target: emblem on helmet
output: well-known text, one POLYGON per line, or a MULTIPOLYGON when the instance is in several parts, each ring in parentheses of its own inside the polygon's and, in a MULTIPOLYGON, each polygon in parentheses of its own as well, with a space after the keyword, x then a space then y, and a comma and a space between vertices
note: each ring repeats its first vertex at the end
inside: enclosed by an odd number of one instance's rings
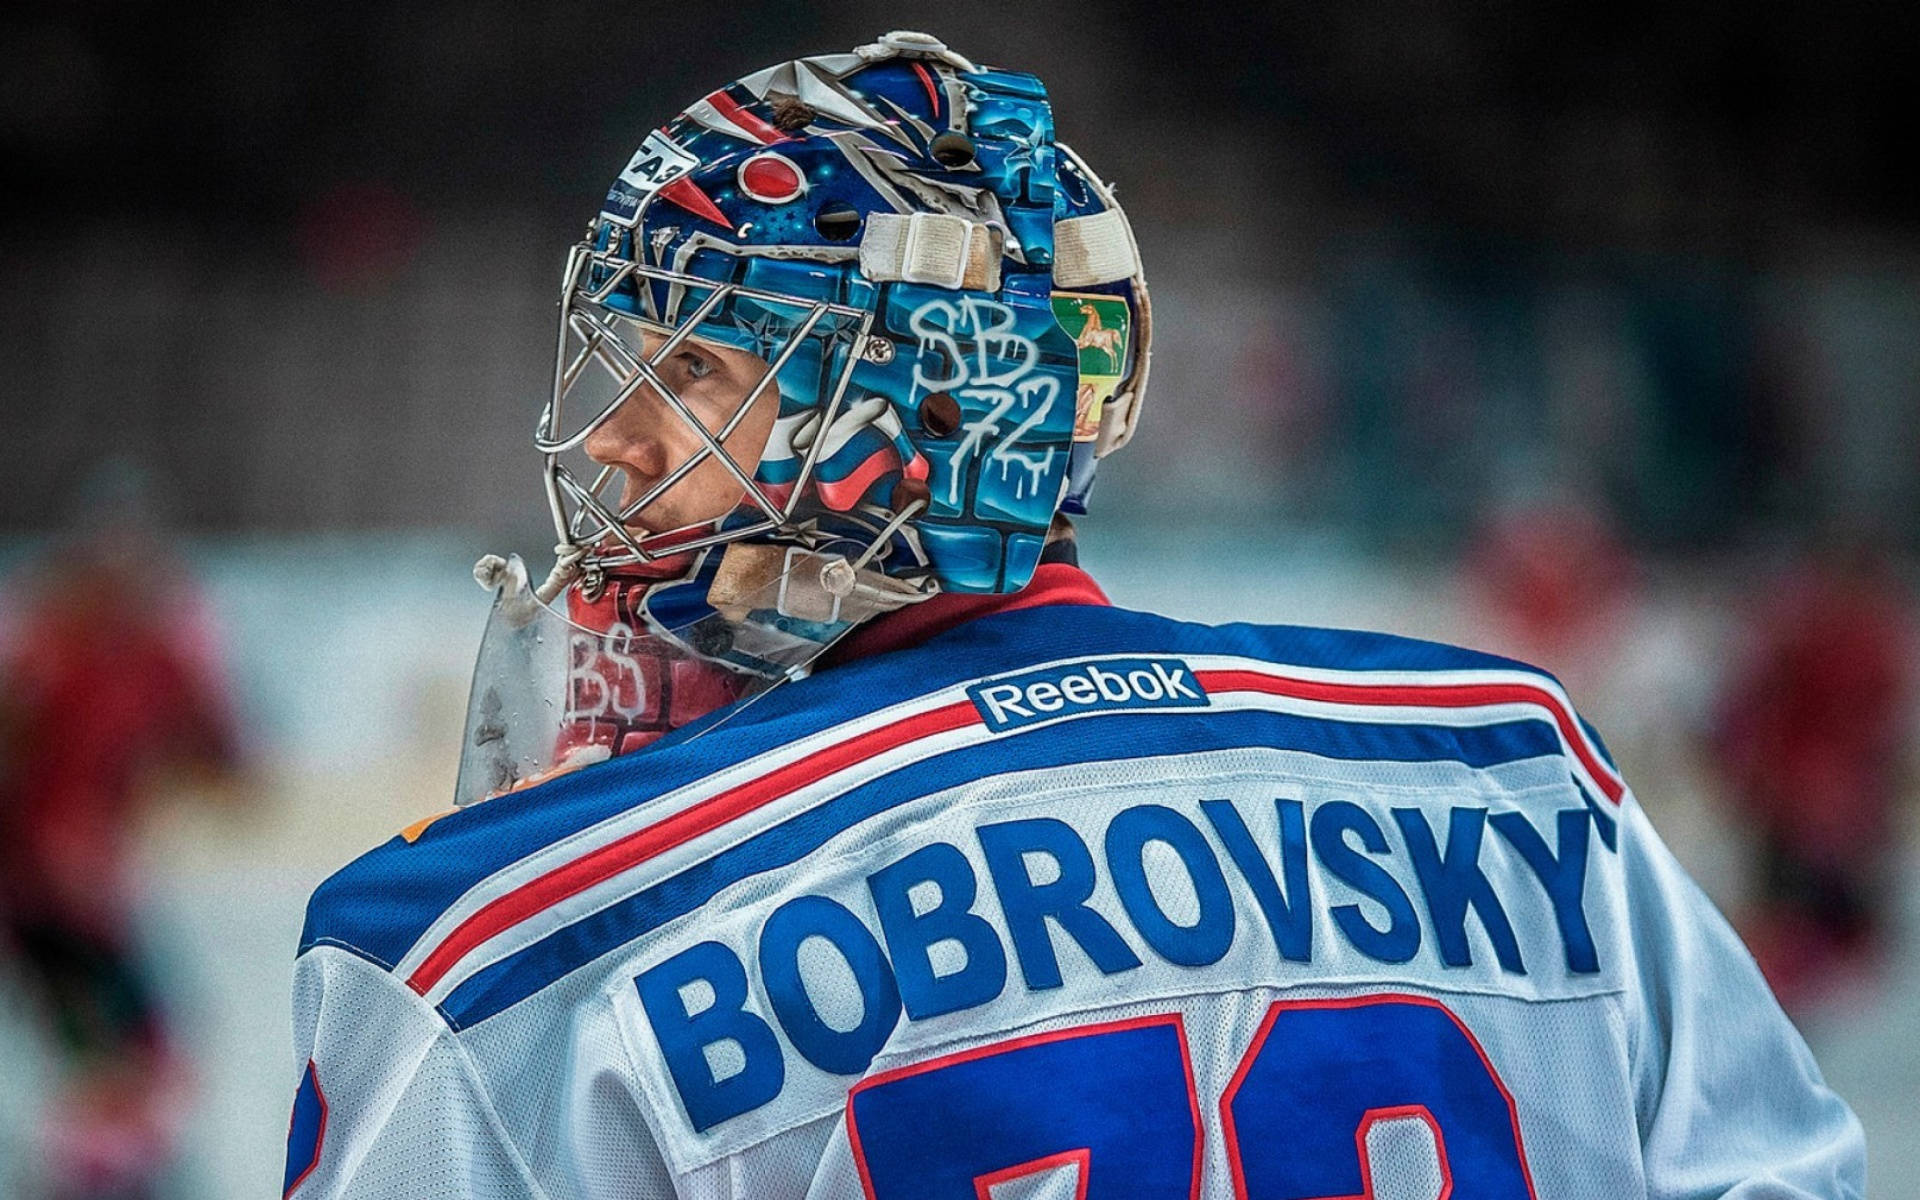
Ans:
POLYGON ((799 197, 806 188, 805 180, 798 166, 784 155, 770 150, 747 158, 740 165, 737 175, 740 190, 747 198, 761 204, 776 205, 785 204, 799 197))

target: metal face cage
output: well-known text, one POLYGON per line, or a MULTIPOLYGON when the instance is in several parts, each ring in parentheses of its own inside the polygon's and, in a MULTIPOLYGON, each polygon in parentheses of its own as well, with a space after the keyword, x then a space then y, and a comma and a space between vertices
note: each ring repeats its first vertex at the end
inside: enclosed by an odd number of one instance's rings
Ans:
POLYGON ((771 388, 782 416, 816 410, 822 423, 833 421, 867 341, 873 314, 857 307, 757 289, 633 262, 582 243, 569 252, 563 283, 552 392, 535 433, 535 448, 546 457, 545 488, 559 541, 589 551, 602 567, 615 567, 760 535, 790 522, 821 451, 817 439, 800 458, 797 476, 774 489, 757 477, 758 462, 738 462, 724 443, 771 388), (608 491, 623 480, 621 468, 592 460, 584 448, 590 436, 628 402, 658 403, 695 433, 700 446, 630 502, 621 503, 608 491), (754 351, 768 365, 717 428, 709 428, 661 373, 662 366, 689 340, 754 351), (668 529, 638 532, 628 525, 695 469, 716 457, 742 487, 742 499, 728 515, 668 529), (651 353, 645 348, 648 333, 657 339, 651 353))

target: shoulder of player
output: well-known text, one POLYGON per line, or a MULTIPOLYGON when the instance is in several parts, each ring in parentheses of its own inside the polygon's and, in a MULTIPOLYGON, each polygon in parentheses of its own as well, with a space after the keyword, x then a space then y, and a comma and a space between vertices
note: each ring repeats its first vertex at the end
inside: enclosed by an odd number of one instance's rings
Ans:
POLYGON ((1564 688, 1550 672, 1527 663, 1462 646, 1380 632, 1287 625, 1237 624, 1203 625, 1123 608, 1026 609, 986 619, 972 633, 957 632, 950 643, 990 676, 997 670, 1018 674, 1052 663, 1119 654, 1178 657, 1209 696, 1264 694, 1276 703, 1305 702, 1329 718, 1364 724, 1376 716, 1398 726, 1423 710, 1437 727, 1465 729, 1518 720, 1547 725, 1579 775, 1589 775, 1596 790, 1616 801, 1625 792, 1615 765, 1598 734, 1577 713, 1564 688), (1011 646, 1010 665, 972 652, 983 641, 1000 653, 1011 646))
POLYGON ((849 664, 843 688, 825 689, 812 679, 778 691, 749 706, 724 727, 725 736, 702 736, 697 724, 646 750, 576 771, 464 808, 444 811, 418 821, 341 868, 316 888, 309 900, 298 953, 326 944, 340 948, 389 970, 405 973, 411 952, 448 934, 446 927, 479 894, 508 891, 529 872, 583 838, 603 840, 619 830, 646 828, 646 808, 657 800, 719 787, 719 781, 764 763, 774 767, 790 758, 792 746, 833 740, 837 730, 875 711, 913 702, 915 691, 871 687, 863 664, 849 664))
POLYGON ((989 640, 995 647, 1027 652, 1005 654, 1011 667, 1074 655, 1124 652, 1232 655, 1305 670, 1356 674, 1397 672, 1441 678, 1453 672, 1502 672, 1535 678, 1559 692, 1561 686, 1550 672, 1528 663, 1466 647, 1383 632, 1293 625, 1238 623, 1207 625, 1114 606, 1050 606, 1006 612, 965 626, 927 644, 926 653, 965 646, 969 662, 980 662, 969 641, 989 640))
POLYGON ((1611 755, 1596 729, 1579 714, 1566 689, 1551 672, 1526 662, 1457 645, 1384 633, 1307 627, 1235 625, 1216 630, 1225 642, 1245 645, 1267 661, 1278 679, 1272 686, 1282 694, 1351 705, 1356 714, 1397 709, 1396 720, 1413 711, 1459 715, 1446 718, 1462 727, 1520 720, 1549 727, 1577 782, 1616 808, 1629 794, 1611 755))
POLYGON ((649 804, 677 813, 702 793, 757 786, 756 772, 784 777, 806 769, 808 756, 876 752, 945 712, 976 709, 978 684, 1089 659, 1168 657, 1210 693, 1267 693, 1277 704, 1303 700, 1360 725, 1390 707, 1402 723, 1408 708, 1429 708, 1456 724, 1521 709, 1550 720, 1576 758, 1584 756, 1603 782, 1614 777, 1597 739, 1581 724, 1550 675, 1521 663, 1457 647, 1385 634, 1291 626, 1200 625, 1112 607, 1057 606, 1005 612, 950 630, 919 647, 850 662, 762 697, 725 725, 724 736, 704 736, 697 725, 650 749, 418 824, 349 864, 317 888, 309 905, 300 950, 332 944, 404 975, 424 948, 453 939, 454 927, 497 897, 541 892, 532 884, 546 865, 571 859, 570 846, 612 841, 650 828, 649 804))
POLYGON ((1423 693, 1430 704, 1493 708, 1503 704, 1532 704, 1551 717, 1571 749, 1591 758, 1610 775, 1618 769, 1597 731, 1580 716, 1569 693, 1551 671, 1523 661, 1459 645, 1379 632, 1294 626, 1222 626, 1222 635, 1251 639, 1278 667, 1316 673, 1353 685, 1356 695, 1378 703, 1419 702, 1423 693))
POLYGON ((301 956, 320 945, 342 949, 391 971, 409 947, 472 882, 499 866, 495 851, 502 826, 521 823, 513 819, 533 810, 518 803, 532 791, 471 809, 442 811, 423 818, 343 866, 315 888, 308 901, 298 952, 301 956))
MULTIPOLYGON (((1455 645, 1380 632, 1292 625, 1241 623, 1209 625, 1116 606, 1096 605, 1046 605, 1007 611, 961 625, 905 654, 937 659, 964 648, 966 661, 980 663, 982 645, 1009 666, 1079 653, 1094 654, 1119 650, 1239 654, 1297 666, 1352 670, 1401 670, 1500 669, 1524 671, 1551 679, 1546 671, 1519 661, 1455 645)), ((888 664, 903 656, 888 655, 888 664)))
POLYGON ((1231 624, 1211 627, 1216 637, 1228 643, 1244 644, 1258 655, 1283 665, 1353 672, 1441 673, 1460 671, 1509 671, 1536 676, 1558 685, 1550 673, 1531 664, 1460 645, 1377 631, 1294 625, 1231 624))

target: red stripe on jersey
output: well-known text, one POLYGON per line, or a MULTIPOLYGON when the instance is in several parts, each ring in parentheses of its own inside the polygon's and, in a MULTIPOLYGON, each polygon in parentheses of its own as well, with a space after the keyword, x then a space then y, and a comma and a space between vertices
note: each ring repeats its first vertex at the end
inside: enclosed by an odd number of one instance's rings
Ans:
POLYGON ((657 823, 619 838, 490 901, 462 922, 434 949, 408 979, 408 986, 423 996, 470 950, 542 911, 771 802, 875 756, 921 739, 979 723, 983 720, 971 701, 961 701, 876 729, 822 749, 764 775, 716 795, 657 823))
POLYGON ((1620 804, 1624 791, 1623 785, 1592 750, 1570 713, 1555 695, 1543 687, 1514 683, 1402 685, 1343 684, 1292 679, 1248 670, 1195 671, 1195 678, 1208 693, 1246 691, 1341 704, 1388 706, 1473 707, 1510 703, 1526 703, 1546 707, 1570 747, 1611 803, 1620 804))

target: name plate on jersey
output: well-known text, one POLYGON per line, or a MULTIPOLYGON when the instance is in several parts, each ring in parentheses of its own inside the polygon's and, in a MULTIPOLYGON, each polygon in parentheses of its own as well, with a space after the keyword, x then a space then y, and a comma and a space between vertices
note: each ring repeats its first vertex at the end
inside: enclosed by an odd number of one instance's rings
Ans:
POLYGON ((1208 707, 1211 701, 1186 662, 1177 658, 1124 658, 1072 662, 986 680, 966 689, 988 728, 998 733, 1057 719, 1110 710, 1208 707))

